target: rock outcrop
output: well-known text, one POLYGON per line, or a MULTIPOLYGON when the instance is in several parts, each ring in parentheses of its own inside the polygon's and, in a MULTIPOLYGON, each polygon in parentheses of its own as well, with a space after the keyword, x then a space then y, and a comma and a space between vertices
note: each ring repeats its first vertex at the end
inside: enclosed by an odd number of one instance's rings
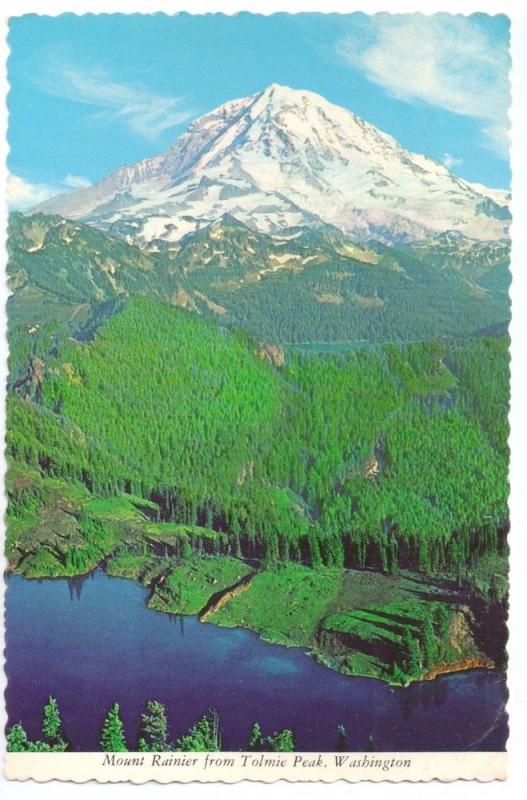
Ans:
POLYGON ((285 363, 285 357, 283 349, 277 345, 273 345, 266 343, 262 343, 258 352, 259 357, 269 362, 278 367, 282 367, 285 363))
POLYGON ((199 618, 200 622, 205 622, 214 614, 227 604, 236 596, 243 592, 248 590, 255 573, 250 573, 242 578, 234 585, 212 596, 199 614, 199 618))

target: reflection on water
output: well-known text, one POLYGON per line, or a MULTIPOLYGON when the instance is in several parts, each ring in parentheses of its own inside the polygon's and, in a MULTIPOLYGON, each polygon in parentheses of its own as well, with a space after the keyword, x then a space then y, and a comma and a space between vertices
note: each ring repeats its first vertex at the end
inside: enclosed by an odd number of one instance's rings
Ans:
POLYGON ((440 707, 445 703, 448 697, 449 683, 443 678, 437 680, 414 683, 403 691, 392 689, 398 698, 401 717, 404 721, 410 719, 417 710, 421 709, 425 712, 434 707, 440 707))
POLYGON ((8 577, 6 597, 8 686, 6 696, 9 724, 22 720, 30 738, 40 737, 42 707, 50 694, 57 697, 69 738, 80 751, 97 749, 101 721, 113 702, 119 702, 130 746, 134 746, 138 720, 148 699, 164 702, 174 738, 182 734, 211 706, 219 712, 224 749, 246 750, 253 722, 258 721, 265 733, 287 727, 293 729, 298 751, 326 751, 334 749, 340 724, 346 729, 346 747, 349 751, 504 750, 507 734, 505 709, 506 689, 503 675, 486 671, 460 673, 401 689, 371 679, 350 678, 321 666, 299 649, 267 644, 249 630, 220 628, 193 618, 152 612, 144 605, 149 592, 132 581, 110 578, 97 572, 70 579, 29 581, 17 576, 8 577))
POLYGON ((66 578, 70 599, 72 601, 80 601, 84 585, 88 580, 92 580, 95 573, 91 572, 86 574, 66 578))

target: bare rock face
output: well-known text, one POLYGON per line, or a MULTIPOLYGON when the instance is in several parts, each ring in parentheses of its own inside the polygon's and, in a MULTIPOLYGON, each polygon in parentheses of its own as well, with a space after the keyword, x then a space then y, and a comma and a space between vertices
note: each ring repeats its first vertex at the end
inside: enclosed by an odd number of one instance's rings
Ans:
POLYGON ((278 367, 282 367, 285 363, 285 357, 283 349, 280 346, 263 343, 258 352, 259 357, 268 361, 278 367))
POLYGON ((372 455, 366 462, 364 466, 364 473, 365 477, 373 480, 378 477, 380 469, 379 464, 375 455, 372 455))
POLYGON ((45 366, 44 362, 40 359, 34 356, 32 356, 29 363, 28 372, 28 378, 32 384, 36 386, 41 384, 44 378, 45 366))
POLYGON ((21 390, 24 395, 38 400, 37 396, 40 392, 45 373, 45 364, 42 360, 35 356, 31 356, 28 366, 26 374, 15 383, 13 388, 21 390))

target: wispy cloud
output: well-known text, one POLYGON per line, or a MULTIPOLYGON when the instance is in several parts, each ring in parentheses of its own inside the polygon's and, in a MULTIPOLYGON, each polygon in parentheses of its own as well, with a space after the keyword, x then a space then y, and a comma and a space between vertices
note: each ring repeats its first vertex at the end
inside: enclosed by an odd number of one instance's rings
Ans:
POLYGON ((454 156, 448 153, 443 154, 442 162, 447 169, 451 169, 454 167, 459 166, 463 164, 463 159, 454 156))
POLYGON ((500 157, 506 158, 508 147, 508 125, 507 112, 510 100, 509 76, 510 58, 506 46, 491 39, 487 32, 473 18, 447 14, 427 16, 420 14, 398 15, 376 14, 355 25, 354 32, 336 43, 337 52, 350 66, 360 69, 373 82, 383 87, 390 95, 409 102, 420 101, 481 121, 481 130, 484 144, 500 157))
POLYGON ((85 188, 92 185, 92 181, 82 176, 69 174, 65 176, 63 181, 64 185, 70 188, 74 189, 81 188, 85 188))
POLYGON ((68 174, 62 179, 53 184, 41 183, 33 183, 16 175, 9 175, 7 182, 7 201, 9 209, 23 211, 31 208, 58 194, 80 188, 84 188, 91 185, 91 181, 85 177, 68 174))
POLYGON ((35 80, 44 91, 59 97, 91 106, 96 110, 93 117, 105 122, 121 122, 127 125, 131 131, 146 139, 155 140, 165 131, 189 119, 195 112, 183 106, 183 98, 160 95, 143 86, 133 85, 118 82, 102 69, 81 69, 53 59, 53 65, 35 80))

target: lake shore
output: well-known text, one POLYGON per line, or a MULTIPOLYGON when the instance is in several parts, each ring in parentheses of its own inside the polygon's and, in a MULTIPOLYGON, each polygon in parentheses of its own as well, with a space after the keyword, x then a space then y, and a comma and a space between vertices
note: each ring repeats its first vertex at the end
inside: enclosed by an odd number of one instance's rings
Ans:
POLYGON ((196 616, 201 621, 228 628, 248 629, 257 633, 264 642, 303 649, 319 663, 346 676, 373 678, 403 688, 414 682, 432 680, 439 675, 474 669, 495 669, 495 661, 478 647, 472 632, 473 620, 464 597, 445 581, 409 573, 391 576, 371 571, 320 569, 314 570, 298 564, 261 568, 228 556, 193 558, 178 563, 124 552, 99 564, 109 576, 135 580, 149 591, 145 603, 149 609, 172 615, 196 616), (407 668, 408 630, 415 636, 418 651, 413 669, 407 668), (443 611, 443 630, 434 630, 431 619, 443 611), (434 641, 422 642, 426 624, 434 641))
POLYGON ((349 750, 364 750, 371 734, 379 751, 464 750, 477 741, 480 749, 501 749, 505 740, 503 713, 505 690, 504 676, 500 672, 479 669, 415 683, 404 689, 392 687, 383 681, 342 675, 317 663, 300 648, 268 644, 250 630, 200 623, 196 617, 151 612, 146 605, 149 591, 132 580, 113 580, 99 570, 81 579, 28 581, 14 574, 8 578, 6 611, 9 622, 7 704, 10 724, 22 719, 30 737, 38 737, 42 702, 51 694, 57 697, 64 719, 70 721, 67 732, 76 750, 96 749, 98 733, 106 712, 114 700, 122 704, 123 721, 131 738, 146 700, 154 698, 166 704, 175 732, 184 731, 211 706, 219 712, 225 749, 245 750, 253 722, 260 722, 263 730, 294 729, 297 749, 331 751, 335 749, 337 725, 344 725, 349 733, 349 750), (452 719, 463 719, 463 724, 451 726, 452 719), (57 659, 57 653, 71 654, 57 659))

